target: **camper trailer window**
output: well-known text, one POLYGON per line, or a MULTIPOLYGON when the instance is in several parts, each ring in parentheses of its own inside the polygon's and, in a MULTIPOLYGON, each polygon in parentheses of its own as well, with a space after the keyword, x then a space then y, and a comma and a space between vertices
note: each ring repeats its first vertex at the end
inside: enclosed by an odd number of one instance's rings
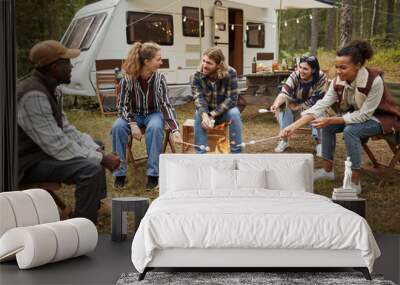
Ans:
MULTIPOLYGON (((183 34, 184 36, 193 37, 199 37, 199 9, 194 7, 189 7, 185 6, 187 7, 182 7, 182 20, 183 34)), ((204 11, 205 10, 201 9, 201 23, 200 21, 202 37, 204 37, 204 11)))
POLYGON ((62 42, 66 47, 71 48, 78 48, 82 50, 89 49, 95 37, 106 17, 106 13, 100 13, 102 14, 93 15, 86 17, 77 19, 72 22, 64 36, 62 42))
POLYGON ((246 33, 247 31, 247 44, 246 42, 247 47, 260 48, 264 48, 265 46, 265 27, 264 23, 247 22, 246 33))
POLYGON ((66 47, 71 48, 79 49, 84 38, 90 26, 94 19, 94 16, 88 16, 90 17, 86 17, 75 20, 75 22, 72 27, 67 40, 66 38, 65 45, 66 47))
POLYGON ((106 17, 106 13, 102 13, 95 16, 94 20, 90 26, 81 45, 81 50, 85 50, 89 49, 96 36, 102 25, 106 17))
POLYGON ((127 25, 126 29, 127 39, 127 43, 131 44, 137 41, 145 42, 150 41, 156 42, 161 45, 173 45, 173 20, 172 15, 160 14, 154 14, 139 12, 128 12, 127 19, 127 25))

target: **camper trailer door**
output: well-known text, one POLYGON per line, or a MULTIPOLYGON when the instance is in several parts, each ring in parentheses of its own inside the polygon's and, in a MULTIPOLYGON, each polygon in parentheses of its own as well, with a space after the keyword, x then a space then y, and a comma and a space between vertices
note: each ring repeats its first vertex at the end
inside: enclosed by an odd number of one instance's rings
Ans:
POLYGON ((228 15, 228 9, 224 7, 214 7, 214 21, 215 25, 214 30, 214 45, 217 46, 222 49, 226 59, 229 59, 229 38, 228 15))

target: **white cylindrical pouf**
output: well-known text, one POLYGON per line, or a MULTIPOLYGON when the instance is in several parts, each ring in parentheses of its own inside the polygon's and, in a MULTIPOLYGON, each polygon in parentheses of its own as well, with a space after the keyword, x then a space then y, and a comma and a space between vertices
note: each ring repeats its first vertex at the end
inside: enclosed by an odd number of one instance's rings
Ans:
POLYGON ((78 234, 78 248, 74 256, 75 257, 82 255, 94 250, 96 248, 98 239, 98 235, 96 227, 90 220, 83 218, 72 218, 74 219, 65 220, 66 223, 70 223, 76 230, 78 234))
POLYGON ((22 227, 36 225, 39 223, 38 216, 34 205, 32 200, 29 195, 23 192, 19 191, 12 191, 10 192, 5 192, 1 193, 2 196, 8 199, 13 210, 15 217, 17 227, 22 227))
POLYGON ((23 191, 23 192, 29 195, 33 202, 36 209, 37 215, 38 215, 39 223, 40 224, 55 222, 60 220, 59 214, 57 206, 52 197, 46 190, 40 189, 31 189, 23 191))
POLYGON ((0 252, 4 253, 8 250, 8 254, 16 254, 17 263, 20 269, 27 269, 45 264, 51 262, 56 254, 57 244, 56 237, 53 231, 50 229, 41 225, 34 226, 15 228, 10 230, 6 233, 3 236, 0 240, 0 252))
POLYGON ((15 228, 16 226, 16 221, 14 213, 12 208, 8 199, 0 195, 0 238, 6 232, 10 229, 15 228))
POLYGON ((62 222, 57 222, 40 225, 46 227, 52 230, 56 236, 57 248, 55 256, 51 262, 55 262, 59 261, 73 257, 77 250, 78 246, 78 234, 73 226, 65 221, 60 221, 62 222))

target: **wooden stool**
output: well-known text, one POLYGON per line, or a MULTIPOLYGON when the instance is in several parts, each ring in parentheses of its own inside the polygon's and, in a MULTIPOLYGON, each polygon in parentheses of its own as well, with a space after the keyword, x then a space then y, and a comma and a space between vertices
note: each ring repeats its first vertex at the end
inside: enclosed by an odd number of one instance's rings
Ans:
MULTIPOLYGON (((225 149, 223 150, 218 149, 222 141, 227 141, 229 147, 229 130, 228 124, 222 124, 218 126, 211 130, 207 130, 208 138, 208 145, 210 148, 210 152, 222 153, 229 152, 229 148, 228 146, 228 150, 225 149)), ((182 133, 183 141, 189 143, 194 144, 194 127, 195 119, 186 119, 183 125, 182 129, 182 133)), ((188 152, 190 147, 187 145, 182 145, 182 153, 188 152)))
POLYGON ((121 241, 125 239, 127 235, 127 212, 130 211, 134 212, 135 218, 135 225, 134 234, 138 228, 140 223, 146 212, 149 206, 150 202, 148 198, 138 197, 121 197, 119 198, 113 198, 112 201, 111 217, 112 221, 112 229, 111 229, 113 241, 121 241))
POLYGON ((372 140, 379 140, 384 139, 387 143, 393 153, 393 156, 388 164, 379 163, 375 157, 373 153, 368 146, 366 141, 362 146, 364 150, 367 154, 371 161, 374 167, 366 167, 362 170, 367 173, 372 173, 376 178, 376 176, 380 178, 380 183, 379 181, 378 187, 383 186, 387 177, 391 174, 395 173, 400 175, 400 170, 395 168, 398 163, 400 166, 400 131, 395 133, 388 134, 371 137, 372 140))

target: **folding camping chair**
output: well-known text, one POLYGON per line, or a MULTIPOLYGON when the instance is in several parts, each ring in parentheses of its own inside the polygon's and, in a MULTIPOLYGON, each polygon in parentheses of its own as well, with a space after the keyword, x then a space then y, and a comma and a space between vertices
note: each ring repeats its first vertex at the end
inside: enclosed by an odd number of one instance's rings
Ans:
POLYGON ((377 160, 375 156, 365 141, 362 146, 364 150, 370 159, 373 165, 372 167, 366 167, 362 170, 367 173, 373 174, 379 178, 379 182, 378 187, 383 186, 387 177, 391 174, 395 173, 400 174, 400 169, 395 167, 400 164, 400 131, 397 132, 383 135, 375 136, 371 137, 372 140, 379 140, 384 139, 390 148, 393 153, 393 155, 388 164, 381 163, 377 160))
POLYGON ((110 115, 114 115, 118 113, 119 86, 116 76, 115 72, 115 68, 120 68, 122 64, 122 60, 96 60, 96 94, 102 114, 106 116, 110 115))

